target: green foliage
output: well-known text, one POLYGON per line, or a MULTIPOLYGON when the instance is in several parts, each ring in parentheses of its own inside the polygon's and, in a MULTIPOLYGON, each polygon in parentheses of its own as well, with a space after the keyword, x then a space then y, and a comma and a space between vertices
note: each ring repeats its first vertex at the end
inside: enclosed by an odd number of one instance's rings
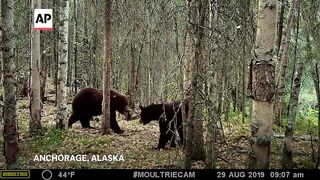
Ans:
MULTIPOLYGON (((228 115, 229 117, 229 121, 235 123, 240 123, 241 125, 242 121, 242 115, 243 115, 242 113, 237 111, 233 111, 231 110, 228 115)), ((250 116, 245 116, 244 119, 244 123, 246 124, 250 123, 250 116)))
POLYGON ((43 136, 41 136, 35 137, 30 139, 30 143, 27 146, 33 151, 39 153, 52 153, 56 151, 59 146, 58 145, 63 142, 64 138, 66 135, 66 130, 62 130, 52 127, 46 131, 43 136))

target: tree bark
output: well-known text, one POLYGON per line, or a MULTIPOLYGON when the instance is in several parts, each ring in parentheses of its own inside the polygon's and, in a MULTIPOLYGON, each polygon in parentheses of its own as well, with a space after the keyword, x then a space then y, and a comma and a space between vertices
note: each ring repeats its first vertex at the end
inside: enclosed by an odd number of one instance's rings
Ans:
POLYGON ((276 43, 277 47, 276 45, 276 57, 278 58, 281 54, 280 55, 280 50, 282 39, 283 32, 284 20, 285 4, 286 6, 285 1, 287 0, 281 0, 280 5, 281 5, 280 8, 280 12, 278 26, 277 36, 276 43))
POLYGON ((77 2, 78 1, 74 0, 74 10, 73 8, 74 14, 73 12, 74 20, 74 34, 73 50, 74 58, 73 56, 74 66, 74 82, 73 80, 74 86, 74 94, 77 94, 77 88, 78 90, 77 84, 78 86, 77 79, 77 71, 78 51, 78 29, 77 12, 77 2))
POLYGON ((99 87, 98 82, 97 73, 98 75, 97 68, 97 63, 99 62, 98 53, 97 47, 98 47, 98 15, 98 0, 95 0, 95 13, 94 17, 95 17, 94 23, 95 25, 94 30, 93 41, 94 43, 92 45, 93 53, 94 65, 93 63, 94 69, 93 77, 94 75, 93 83, 93 87, 97 88, 99 87))
POLYGON ((193 58, 191 60, 191 74, 190 93, 189 97, 185 97, 185 101, 189 103, 189 109, 187 117, 186 130, 185 163, 185 168, 191 168, 191 160, 205 160, 205 155, 203 137, 203 120, 202 113, 203 105, 201 96, 202 94, 204 78, 201 73, 203 73, 204 67, 203 68, 204 61, 202 52, 203 38, 203 31, 202 27, 204 26, 206 9, 208 5, 208 0, 203 0, 197 1, 191 0, 188 5, 189 11, 189 20, 191 31, 189 38, 195 39, 190 41, 194 41, 193 48, 195 49, 193 58))
POLYGON ((252 117, 251 132, 252 136, 250 140, 249 153, 249 161, 248 165, 250 169, 257 168, 269 168, 269 163, 270 149, 272 133, 273 107, 273 98, 275 91, 275 68, 273 59, 275 43, 276 39, 278 4, 277 0, 268 0, 270 1, 259 0, 259 7, 256 40, 254 48, 254 56, 252 60, 252 67, 250 70, 253 76, 249 80, 251 87, 251 97, 253 98, 252 109, 252 117))
POLYGON ((285 30, 283 33, 283 41, 281 42, 282 46, 281 59, 281 64, 279 68, 279 72, 278 76, 276 96, 277 98, 275 109, 275 122, 279 122, 280 125, 283 117, 284 110, 285 104, 284 105, 285 85, 286 71, 288 63, 289 51, 290 40, 291 34, 291 26, 293 23, 293 15, 299 2, 299 0, 293 0, 290 6, 290 8, 288 18, 288 22, 285 30))
MULTIPOLYGON (((293 62, 293 66, 292 71, 290 77, 291 77, 290 80, 290 89, 293 89, 293 85, 294 73, 296 68, 297 56, 298 43, 299 37, 300 20, 300 6, 298 6, 297 9, 296 25, 295 40, 294 55, 293 62)), ((289 110, 289 106, 291 101, 291 97, 290 96, 289 102, 287 108, 287 112, 286 116, 288 117, 289 110)))
POLYGON ((110 127, 110 88, 111 68, 111 18, 111 14, 112 0, 106 0, 105 9, 105 21, 104 42, 104 63, 103 84, 103 95, 102 116, 103 114, 102 121, 102 133, 103 135, 112 133, 111 132, 110 127))
MULTIPOLYGON (((217 103, 212 102, 212 99, 216 100, 217 99, 222 100, 220 99, 219 98, 219 93, 217 93, 217 81, 217 73, 213 73, 214 79, 212 82, 208 82, 209 85, 206 90, 208 96, 213 96, 204 102, 208 103, 206 104, 208 112, 208 118, 206 122, 206 127, 207 133, 205 137, 206 141, 205 149, 206 155, 205 167, 208 169, 214 169, 216 166, 216 148, 215 146, 216 142, 217 122, 220 118, 217 111, 218 111, 216 107, 218 106, 217 103), (210 90, 209 91, 209 86, 212 86, 210 90)), ((209 5, 209 26, 213 29, 217 29, 219 23, 218 12, 218 0, 213 0, 209 5)), ((209 35, 210 36, 214 39, 216 39, 217 35, 214 30, 212 30, 209 35)), ((217 40, 215 40, 212 44, 212 48, 215 49, 217 48, 217 40)), ((213 63, 211 64, 215 64, 212 68, 218 67, 216 65, 217 64, 213 63)))
MULTIPOLYGON (((57 106, 57 93, 58 85, 57 81, 58 77, 58 44, 59 34, 57 30, 55 30, 54 33, 54 45, 53 52, 54 64, 53 62, 54 68, 53 67, 54 72, 54 76, 55 94, 55 106, 57 106)), ((59 16, 59 7, 60 1, 53 1, 54 10, 53 12, 55 17, 59 16)), ((54 29, 58 29, 58 26, 55 22, 54 25, 54 29)))
POLYGON ((296 115, 298 104, 300 90, 301 84, 301 78, 303 73, 305 62, 310 61, 311 59, 311 47, 309 37, 309 33, 307 36, 307 54, 306 61, 303 60, 304 59, 300 59, 295 73, 294 80, 293 88, 291 91, 291 101, 289 107, 288 122, 286 126, 285 136, 284 140, 284 144, 282 154, 282 168, 287 169, 292 169, 293 167, 292 151, 293 145, 293 138, 296 115))
POLYGON ((3 153, 5 157, 6 163, 8 169, 19 169, 18 162, 19 153, 18 136, 18 130, 17 113, 16 90, 16 74, 14 56, 14 48, 15 44, 14 39, 14 11, 15 7, 14 4, 14 0, 1 0, 1 24, 2 30, 2 51, 3 71, 2 69, 3 77, 4 99, 3 112, 4 126, 3 133, 4 145, 3 149, 3 153))
POLYGON ((131 58, 130 60, 129 77, 129 84, 128 82, 129 87, 128 91, 129 97, 129 107, 132 109, 134 109, 135 93, 136 74, 136 67, 137 55, 136 50, 137 52, 135 38, 136 38, 135 33, 136 29, 134 24, 133 26, 134 26, 133 28, 130 51, 131 58))
MULTIPOLYGON (((40 85, 40 70, 41 66, 40 47, 40 31, 36 30, 31 30, 31 66, 30 71, 31 79, 30 77, 31 83, 30 104, 30 117, 31 117, 29 125, 29 131, 31 136, 40 134, 40 130, 42 129, 41 122, 41 106, 40 85)), ((32 0, 32 10, 37 9, 41 9, 41 0, 32 0)), ((34 20, 33 17, 32 20, 34 20)))
POLYGON ((66 128, 67 108, 67 93, 66 89, 67 79, 68 57, 68 38, 69 6, 69 0, 65 0, 60 3, 60 5, 59 32, 59 43, 58 45, 59 49, 58 70, 58 76, 57 81, 58 85, 57 94, 57 104, 58 108, 57 113, 57 118, 56 127, 62 129, 66 128))
POLYGON ((320 93, 319 78, 318 63, 315 63, 312 70, 312 75, 315 88, 317 97, 317 101, 318 117, 318 151, 316 165, 316 169, 318 169, 320 161, 320 125, 319 127, 320 121, 320 93))

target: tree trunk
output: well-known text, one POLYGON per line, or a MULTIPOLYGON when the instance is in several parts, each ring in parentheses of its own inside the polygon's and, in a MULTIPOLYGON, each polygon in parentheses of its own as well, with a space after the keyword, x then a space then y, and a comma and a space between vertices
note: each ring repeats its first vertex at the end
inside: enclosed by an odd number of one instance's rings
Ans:
MULTIPOLYGON (((41 124, 41 106, 40 85, 40 70, 41 66, 40 47, 40 31, 36 30, 31 30, 31 66, 30 71, 31 79, 30 77, 31 83, 30 104, 30 115, 31 117, 29 125, 29 129, 30 135, 36 135, 40 134, 40 130, 42 129, 41 124)), ((41 9, 41 0, 32 0, 32 10, 37 9, 41 9)))
POLYGON ((293 15, 298 3, 299 3, 299 0, 293 0, 290 6, 290 10, 289 11, 287 27, 283 33, 283 41, 281 42, 282 46, 281 59, 281 64, 279 68, 279 72, 278 76, 276 96, 277 98, 275 109, 275 122, 277 122, 280 124, 283 117, 284 109, 285 105, 284 105, 285 85, 286 71, 288 63, 289 52, 289 48, 291 33, 291 26, 293 23, 293 15))
POLYGON ((4 145, 3 150, 3 155, 5 156, 6 164, 8 169, 18 169, 19 146, 18 143, 18 125, 17 118, 16 85, 16 74, 14 56, 14 48, 15 44, 14 39, 14 0, 1 0, 1 14, 2 42, 2 46, 3 76, 4 99, 3 112, 4 125, 3 134, 4 145))
POLYGON ((131 57, 130 62, 129 78, 129 84, 128 82, 129 87, 128 91, 129 97, 129 107, 132 109, 134 109, 135 93, 136 74, 136 64, 135 66, 137 59, 136 47, 135 38, 135 30, 136 32, 135 26, 132 33, 133 34, 132 36, 130 52, 131 57))
POLYGON ((97 75, 98 74, 97 69, 97 63, 99 59, 98 57, 98 53, 97 49, 98 45, 98 13, 98 0, 95 0, 95 18, 94 23, 95 25, 94 30, 93 41, 94 43, 92 44, 93 54, 93 61, 94 59, 93 66, 94 70, 93 75, 94 76, 93 83, 93 87, 98 88, 98 84, 97 75))
POLYGON ((74 32, 73 36, 74 34, 73 40, 74 38, 73 47, 74 48, 73 50, 74 58, 73 56, 74 60, 73 58, 74 64, 74 81, 73 79, 74 87, 74 94, 78 93, 77 92, 77 87, 78 89, 77 84, 78 84, 77 81, 77 70, 78 72, 77 67, 77 63, 78 47, 78 32, 77 15, 77 2, 78 1, 74 0, 74 11, 73 9, 74 13, 73 15, 74 17, 74 32))
POLYGON ((56 127, 62 129, 66 128, 67 108, 67 96, 66 85, 67 81, 68 53, 68 26, 69 18, 68 20, 69 10, 69 0, 65 0, 60 3, 59 33, 59 43, 58 45, 59 49, 58 70, 58 77, 57 81, 58 85, 57 94, 57 118, 56 127))
POLYGON ((315 63, 312 70, 312 75, 315 88, 317 97, 317 101, 318 117, 318 152, 317 156, 316 167, 314 168, 318 169, 320 161, 320 125, 319 127, 320 121, 320 91, 319 80, 318 63, 315 63))
MULTIPOLYGON (((53 52, 54 64, 53 62, 54 68, 53 67, 54 72, 54 76, 55 94, 55 106, 57 106, 57 88, 58 68, 58 42, 57 42, 59 38, 59 34, 57 30, 56 30, 58 26, 57 23, 54 23, 54 45, 53 52)), ((55 17, 59 16, 59 7, 60 1, 53 1, 54 5, 54 10, 53 12, 55 17)))
POLYGON ((252 65, 250 70, 252 74, 252 79, 249 79, 251 97, 253 98, 252 109, 252 128, 251 132, 252 136, 250 140, 249 153, 249 161, 248 165, 250 169, 257 168, 269 168, 269 162, 270 148, 272 133, 273 107, 273 98, 275 91, 275 69, 273 60, 275 41, 276 37, 277 23, 278 4, 277 0, 268 0, 270 1, 259 0, 258 24, 257 25, 256 42, 254 48, 254 56, 252 60, 252 65))
POLYGON ((285 136, 284 140, 284 144, 282 154, 282 168, 287 169, 292 169, 293 167, 292 151, 293 143, 293 136, 297 110, 299 97, 301 82, 301 78, 303 73, 305 62, 311 61, 311 47, 309 37, 309 35, 307 35, 307 54, 306 61, 302 59, 299 60, 295 74, 293 88, 291 91, 291 101, 289 107, 288 122, 286 126, 285 136))
POLYGON ((276 43, 277 47, 276 45, 276 56, 277 58, 282 54, 279 54, 281 45, 282 37, 283 33, 284 19, 285 5, 285 1, 287 0, 281 0, 280 4, 281 6, 280 5, 280 10, 278 26, 277 36, 276 43))
POLYGON ((186 130, 185 163, 185 168, 191 168, 191 160, 205 160, 205 155, 203 137, 203 120, 202 113, 203 105, 201 97, 203 86, 204 78, 201 73, 203 73, 204 67, 203 68, 204 61, 202 52, 203 40, 203 31, 202 27, 204 26, 205 18, 205 12, 208 4, 208 0, 195 1, 193 0, 188 3, 189 13, 189 21, 191 24, 191 29, 189 38, 194 38, 195 42, 192 47, 195 48, 193 59, 191 59, 191 80, 190 95, 189 97, 185 97, 187 102, 189 103, 189 109, 187 117, 186 130))
POLYGON ((103 103, 102 108, 103 106, 102 113, 103 117, 102 118, 102 134, 109 134, 111 133, 110 128, 110 88, 111 68, 111 17, 111 12, 112 0, 106 0, 105 9, 105 21, 104 42, 104 59, 103 88, 103 103))
MULTIPOLYGON (((149 29, 150 27, 149 34, 149 52, 148 50, 149 55, 147 69, 148 67, 148 98, 148 102, 146 103, 150 104, 152 103, 154 99, 153 90, 154 86, 153 81, 153 49, 152 50, 153 46, 152 31, 151 26, 151 22, 150 22, 149 29)), ((151 15, 149 15, 149 19, 151 18, 151 15)))
MULTIPOLYGON (((90 10, 88 11, 83 11, 83 29, 82 44, 82 48, 81 46, 82 52, 82 60, 83 64, 81 65, 85 65, 85 67, 83 71, 85 75, 85 77, 84 79, 86 79, 89 86, 91 86, 92 81, 91 80, 91 75, 92 73, 90 55, 90 49, 88 31, 88 22, 87 17, 90 12, 90 10)), ((83 5, 84 7, 88 7, 89 6, 88 2, 91 4, 91 2, 90 1, 83 1, 83 5)), ((84 88, 83 84, 80 88, 84 88)), ((82 77, 83 78, 83 74, 82 77)))
MULTIPOLYGON (((188 132, 190 131, 188 117, 192 114, 194 114, 193 109, 189 108, 189 110, 188 115, 185 108, 185 104, 187 103, 191 103, 187 102, 190 95, 191 73, 191 63, 194 58, 194 53, 193 48, 195 43, 193 37, 193 25, 189 23, 190 24, 187 24, 186 34, 185 45, 185 59, 183 67, 183 88, 184 102, 182 107, 183 127, 183 131, 184 135, 183 143, 185 151, 185 165, 184 163, 185 168, 190 168, 191 166, 191 157, 190 153, 191 149, 191 138, 188 132)), ((193 22, 195 21, 196 11, 195 3, 190 1, 185 1, 187 2, 188 10, 188 20, 193 22)))
MULTIPOLYGON (((222 101, 222 94, 217 92, 219 91, 217 87, 218 81, 217 73, 212 74, 214 77, 212 81, 213 82, 208 82, 209 86, 208 87, 206 87, 206 93, 210 98, 206 100, 205 101, 208 113, 208 117, 205 124, 206 126, 207 133, 205 137, 206 141, 206 145, 205 148, 206 155, 205 168, 210 169, 214 169, 216 165, 216 149, 215 145, 216 143, 217 121, 219 121, 219 110, 215 107, 219 107, 219 102, 215 103, 216 101, 215 100, 218 99, 218 101, 222 101), (212 100, 214 100, 215 101, 213 103, 212 100), (211 86, 213 87, 208 88, 211 86), (218 96, 221 95, 220 97, 218 96)), ((209 5, 209 26, 213 29, 217 29, 219 21, 218 14, 218 0, 213 0, 209 5)), ((217 34, 213 31, 207 36, 211 36, 212 40, 217 38, 217 34)), ((212 48, 215 49, 217 48, 217 42, 219 41, 214 41, 212 44, 212 48)), ((217 67, 216 63, 212 68, 213 68, 217 67)), ((222 79, 222 76, 218 77, 222 79)))
MULTIPOLYGON (((40 55, 42 59, 42 64, 40 75, 40 96, 42 103, 45 101, 45 92, 46 80, 47 64, 45 54, 45 41, 43 40, 41 41, 40 42, 40 51, 41 55, 40 55)), ((40 33, 40 39, 41 39, 46 36, 45 32, 41 32, 43 33, 40 33)), ((43 3, 44 5, 44 2, 43 3)))
MULTIPOLYGON (((298 6, 297 9, 296 25, 295 42, 294 52, 293 65, 292 71, 290 77, 291 77, 290 80, 290 89, 293 89, 293 85, 294 73, 296 68, 297 56, 298 43, 299 37, 300 18, 300 6, 298 6)), ((290 102, 291 104, 291 98, 290 96, 289 102, 287 108, 287 112, 286 116, 288 117, 290 102)))

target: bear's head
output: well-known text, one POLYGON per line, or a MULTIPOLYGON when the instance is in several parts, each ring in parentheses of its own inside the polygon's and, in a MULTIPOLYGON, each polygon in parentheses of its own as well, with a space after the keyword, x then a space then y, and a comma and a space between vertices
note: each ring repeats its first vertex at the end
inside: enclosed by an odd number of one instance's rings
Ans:
MULTIPOLYGON (((153 102, 152 104, 146 107, 144 107, 140 105, 139 106, 141 111, 140 112, 140 120, 139 122, 144 124, 142 125, 145 125, 151 122, 151 121, 160 118, 156 115, 160 114, 158 113, 159 109, 158 106, 156 106, 153 102)), ((161 105, 160 107, 160 112, 161 110, 161 105)))
POLYGON ((113 108, 120 113, 124 115, 125 115, 126 120, 129 121, 131 118, 130 110, 128 102, 129 102, 128 98, 126 96, 119 94, 113 94, 111 98, 111 102, 114 106, 113 108))

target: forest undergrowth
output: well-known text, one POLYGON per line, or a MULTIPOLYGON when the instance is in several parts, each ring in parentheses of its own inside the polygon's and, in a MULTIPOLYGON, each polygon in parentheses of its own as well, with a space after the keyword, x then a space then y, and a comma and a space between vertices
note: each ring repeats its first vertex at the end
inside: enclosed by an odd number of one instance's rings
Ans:
MULTIPOLYGON (((59 130, 55 128, 56 111, 53 102, 48 101, 44 105, 42 116, 43 135, 33 138, 29 137, 28 133, 29 113, 29 100, 26 98, 18 101, 18 109, 19 131, 20 155, 19 159, 20 167, 24 169, 41 168, 88 168, 107 169, 114 168, 118 169, 127 168, 151 169, 158 168, 183 168, 183 156, 182 147, 160 150, 153 149, 157 146, 159 134, 158 122, 154 121, 147 125, 143 125, 139 123, 139 119, 128 121, 124 120, 122 116, 118 114, 118 122, 120 126, 125 132, 121 135, 113 133, 109 135, 102 136, 99 130, 101 126, 100 116, 91 121, 92 126, 98 129, 83 129, 79 121, 73 125, 72 129, 63 130, 59 130), (49 162, 37 161, 35 157, 41 155, 53 155, 51 154, 64 155, 85 155, 91 160, 86 162, 70 161, 59 161, 49 162), (103 155, 117 155, 117 161, 91 161, 92 155, 100 156, 100 160, 103 155), (123 159, 119 158, 121 155, 123 159)), ((250 133, 250 127, 248 121, 244 124, 234 116, 227 123, 223 122, 224 134, 220 134, 220 139, 217 143, 217 168, 229 168, 242 169, 246 167, 247 155, 250 133)), ((312 160, 313 153, 312 149, 316 149, 316 142, 308 140, 297 140, 294 145, 294 157, 295 168, 311 168, 315 166, 312 160)), ((271 168, 280 168, 281 152, 283 143, 281 138, 274 138, 272 142, 271 157, 271 168)), ((195 162, 192 168, 203 168, 204 164, 201 162, 195 162)), ((281 134, 284 128, 274 127, 275 134, 281 134)), ((0 168, 5 168, 5 161, 1 155, 0 162, 0 168)), ((68 111, 70 115, 71 104, 68 104, 68 111)), ((3 145, 3 137, 1 136, 0 145, 3 145)))

